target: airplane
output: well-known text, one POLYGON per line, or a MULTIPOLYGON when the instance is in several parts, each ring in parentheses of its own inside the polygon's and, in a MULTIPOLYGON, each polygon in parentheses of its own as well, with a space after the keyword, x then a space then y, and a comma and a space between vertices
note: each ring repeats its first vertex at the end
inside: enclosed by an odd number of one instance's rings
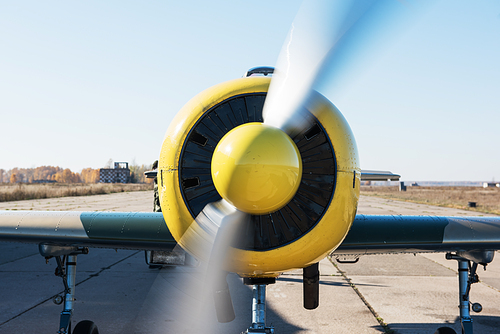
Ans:
MULTIPOLYGON (((243 278, 244 284, 253 286, 252 323, 245 333, 274 333, 274 328, 267 326, 265 319, 265 298, 266 286, 274 283, 281 273, 296 269, 303 269, 305 309, 315 309, 319 303, 319 261, 331 253, 338 261, 355 262, 360 256, 384 253, 411 253, 437 251, 446 253, 448 258, 458 261, 459 273, 460 317, 463 333, 473 333, 469 297, 471 285, 478 280, 476 271, 478 265, 486 265, 493 260, 495 250, 500 249, 500 217, 445 217, 356 215, 361 180, 399 179, 398 175, 388 172, 366 171, 361 169, 354 135, 342 113, 325 97, 310 87, 319 71, 306 71, 313 77, 307 80, 292 71, 292 88, 281 72, 284 67, 278 62, 277 68, 259 67, 249 70, 243 77, 216 85, 200 93, 184 106, 169 126, 161 150, 156 178, 162 213, 70 212, 0 211, 0 241, 38 243, 40 254, 46 258, 55 257, 65 289, 58 333, 70 333, 75 296, 76 256, 88 253, 88 247, 122 248, 155 251, 174 251, 179 247, 214 268, 217 288, 213 290, 218 320, 222 322, 231 321, 235 317, 223 272, 234 272, 243 278), (276 121, 271 111, 273 103, 287 105, 286 114, 276 121)), ((84 321, 76 325, 72 333, 98 333, 96 323, 84 321)), ((453 328, 441 327, 436 333, 454 333, 453 328)), ((478 311, 481 305, 473 304, 472 309, 478 311)))

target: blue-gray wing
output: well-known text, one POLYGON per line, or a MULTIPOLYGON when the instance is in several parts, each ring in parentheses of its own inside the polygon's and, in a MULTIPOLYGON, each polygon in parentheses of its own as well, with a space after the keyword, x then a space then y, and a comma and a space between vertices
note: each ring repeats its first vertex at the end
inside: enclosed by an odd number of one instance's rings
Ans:
POLYGON ((338 255, 361 255, 387 253, 447 252, 481 250, 500 250, 500 217, 448 217, 424 216, 376 215, 357 215, 350 231, 342 244, 333 254, 338 255))
MULTIPOLYGON (((70 212, 54 211, 50 212, 24 211, 0 211, 0 241, 39 243, 49 243, 114 248, 143 249, 172 249, 176 243, 168 229, 161 213, 115 212, 70 212)), ((500 250, 500 218, 492 217, 456 217, 357 215, 352 227, 343 243, 335 252, 336 255, 360 255, 386 253, 444 252, 478 250, 500 250)))
POLYGON ((361 181, 389 181, 387 180, 395 181, 399 181, 400 177, 400 175, 392 173, 393 172, 387 171, 363 170, 361 170, 361 181))
POLYGON ((45 243, 112 248, 141 249, 151 250, 158 249, 164 250, 173 248, 176 244, 165 223, 162 213, 122 212, 101 212, 49 211, 45 212, 35 211, 0 211, 0 241, 24 242, 29 243, 45 243))

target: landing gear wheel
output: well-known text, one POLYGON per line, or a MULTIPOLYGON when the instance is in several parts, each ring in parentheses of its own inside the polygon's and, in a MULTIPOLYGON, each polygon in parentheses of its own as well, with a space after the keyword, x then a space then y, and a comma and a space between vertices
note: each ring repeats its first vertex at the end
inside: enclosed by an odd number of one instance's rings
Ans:
POLYGON ((449 327, 439 327, 434 334, 457 334, 455 330, 449 327))
POLYGON ((482 310, 482 305, 479 303, 473 303, 472 306, 472 310, 477 313, 481 312, 482 310))
POLYGON ((99 334, 98 328, 97 327, 94 322, 88 320, 85 320, 81 321, 77 324, 72 332, 74 334, 99 334))

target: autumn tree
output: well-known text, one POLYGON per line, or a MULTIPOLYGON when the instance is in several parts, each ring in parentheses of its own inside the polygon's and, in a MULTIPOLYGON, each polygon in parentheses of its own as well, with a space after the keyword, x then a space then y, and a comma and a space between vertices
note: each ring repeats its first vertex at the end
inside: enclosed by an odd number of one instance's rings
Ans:
POLYGON ((14 174, 11 174, 10 179, 10 183, 16 183, 17 181, 17 179, 16 174, 12 173, 14 174))
POLYGON ((52 180, 52 176, 59 172, 63 170, 61 167, 45 166, 35 167, 33 174, 33 179, 36 180, 52 180))
POLYGON ((10 183, 16 183, 20 181, 19 178, 19 168, 15 167, 17 168, 14 168, 9 171, 10 173, 10 178, 9 176, 10 183), (12 175, 16 175, 14 177, 14 179, 16 181, 12 182, 12 175))
POLYGON ((80 176, 82 182, 87 183, 95 183, 99 182, 99 169, 86 168, 81 171, 80 176))
POLYGON ((77 183, 81 182, 79 174, 73 172, 68 168, 58 172, 54 175, 54 180, 58 182, 59 183, 77 183))
POLYGON ((144 174, 145 171, 150 170, 151 170, 152 166, 153 165, 140 165, 142 166, 136 165, 129 165, 129 167, 131 174, 131 183, 151 183, 154 181, 151 179, 147 179, 144 174))

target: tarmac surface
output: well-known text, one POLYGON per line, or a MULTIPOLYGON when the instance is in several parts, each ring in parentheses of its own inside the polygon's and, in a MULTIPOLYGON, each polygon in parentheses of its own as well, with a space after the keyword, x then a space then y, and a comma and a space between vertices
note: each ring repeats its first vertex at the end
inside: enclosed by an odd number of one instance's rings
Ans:
MULTIPOLYGON (((393 333, 434 333, 440 326, 450 326, 460 333, 458 317, 458 282, 456 261, 446 261, 443 253, 364 256, 355 264, 340 264, 324 259, 320 264, 320 306, 311 312, 302 308, 302 271, 293 271, 280 276, 275 285, 267 286, 267 324, 274 326, 276 333, 385 333, 379 322, 386 323, 393 333)), ((89 254, 78 256, 76 298, 73 323, 86 319, 95 321, 101 334, 123 333, 241 333, 251 324, 251 290, 235 275, 228 276, 237 319, 227 324, 218 324, 209 305, 200 313, 199 308, 205 298, 202 292, 203 280, 199 274, 201 268, 181 267, 164 267, 160 269, 150 269, 144 260, 144 251, 91 249, 89 254)), ((10 243, 0 243, 0 333, 57 333, 62 305, 54 305, 52 297, 63 292, 62 280, 54 275, 55 262, 52 258, 47 265, 38 252, 37 245, 10 243)), ((141 192, 0 203, 0 210, 129 211, 152 211, 152 192, 141 192)), ((484 311, 473 315, 475 333, 500 333, 500 260, 495 260, 485 270, 478 271, 481 282, 471 287, 471 302, 481 302, 484 311)), ((473 216, 475 212, 423 205, 362 196, 358 212, 363 214, 448 215, 473 216)))

